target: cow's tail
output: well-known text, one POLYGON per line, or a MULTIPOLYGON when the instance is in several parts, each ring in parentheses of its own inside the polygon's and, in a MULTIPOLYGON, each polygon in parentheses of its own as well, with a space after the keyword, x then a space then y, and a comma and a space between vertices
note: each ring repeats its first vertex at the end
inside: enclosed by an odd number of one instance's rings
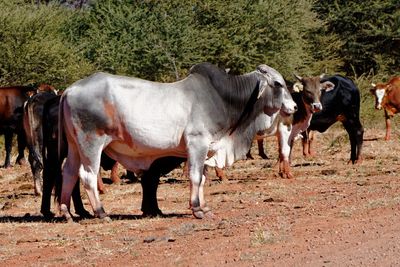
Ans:
POLYGON ((43 161, 39 151, 37 151, 38 146, 39 146, 37 138, 33 138, 34 136, 33 128, 34 124, 34 121, 31 115, 35 114, 34 113, 33 106, 28 104, 29 100, 27 100, 24 104, 24 115, 26 115, 27 119, 28 120, 23 122, 25 123, 26 121, 27 125, 24 125, 25 129, 28 128, 29 130, 29 137, 28 148, 30 155, 37 164, 40 169, 43 169, 43 161))
MULTIPOLYGON (((60 167, 63 159, 63 151, 67 151, 67 142, 63 142, 66 138, 66 136, 64 126, 64 114, 63 110, 64 104, 65 94, 62 94, 60 100, 59 104, 58 121, 58 134, 57 139, 58 145, 57 143, 58 151, 58 158, 57 160, 60 167)), ((56 178, 55 183, 55 201, 59 204, 60 204, 62 188, 62 172, 60 169, 60 173, 54 178, 56 178)))

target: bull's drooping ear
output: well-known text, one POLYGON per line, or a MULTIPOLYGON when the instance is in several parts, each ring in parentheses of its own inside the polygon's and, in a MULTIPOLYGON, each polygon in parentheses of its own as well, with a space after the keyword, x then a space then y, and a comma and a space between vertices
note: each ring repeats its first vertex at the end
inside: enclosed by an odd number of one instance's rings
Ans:
POLYGON ((321 84, 321 90, 326 90, 324 91, 328 92, 334 89, 335 87, 335 86, 332 82, 328 81, 327 81, 321 84))
POLYGON ((304 87, 302 83, 300 82, 296 82, 295 84, 294 82, 293 88, 293 92, 297 92, 298 93, 302 91, 303 91, 304 87))
POLYGON ((257 81, 257 85, 258 89, 257 99, 259 99, 262 95, 265 90, 266 85, 265 87, 264 85, 261 81, 257 81))
POLYGON ((272 68, 271 68, 268 66, 264 64, 257 66, 257 71, 261 73, 267 80, 268 84, 272 84, 273 76, 272 72, 271 71, 272 68))
POLYGON ((300 76, 294 73, 293 72, 294 77, 299 81, 301 82, 303 78, 300 76))

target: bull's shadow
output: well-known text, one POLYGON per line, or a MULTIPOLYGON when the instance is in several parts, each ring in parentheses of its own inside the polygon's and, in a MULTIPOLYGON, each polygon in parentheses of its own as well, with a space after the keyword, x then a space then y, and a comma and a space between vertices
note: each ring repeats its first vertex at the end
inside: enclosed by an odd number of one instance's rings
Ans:
MULTIPOLYGON (((44 216, 40 215, 34 215, 27 214, 20 216, 0 216, 0 223, 66 223, 66 220, 62 217, 45 218, 44 216)), ((149 218, 145 216, 134 214, 110 214, 109 216, 113 221, 130 220, 137 220, 149 218)), ((185 217, 189 218, 192 216, 191 213, 167 213, 156 217, 161 218, 185 218, 185 217)), ((102 222, 101 220, 93 217, 89 218, 74 217, 74 222, 81 223, 87 222, 89 224, 100 222, 102 222)))

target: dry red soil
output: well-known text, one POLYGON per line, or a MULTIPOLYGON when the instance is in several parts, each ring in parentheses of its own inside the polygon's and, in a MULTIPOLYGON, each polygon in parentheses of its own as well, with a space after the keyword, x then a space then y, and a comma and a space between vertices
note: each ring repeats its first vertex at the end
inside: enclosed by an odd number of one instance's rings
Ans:
MULTIPOLYGON (((40 215, 40 198, 33 195, 33 183, 28 165, 0 170, 0 266, 7 266, 235 266, 400 266, 400 220, 399 137, 396 132, 391 141, 383 141, 384 131, 367 129, 364 138, 364 161, 358 165, 347 164, 350 146, 345 131, 338 126, 323 134, 317 135, 316 157, 303 159, 300 142, 296 143, 293 155, 292 168, 295 178, 291 180, 280 178, 277 174, 277 156, 276 141, 273 137, 267 140, 268 160, 263 160, 257 156, 253 146, 255 160, 239 161, 226 170, 229 180, 223 183, 219 182, 212 171, 205 190, 206 198, 215 215, 213 219, 196 220, 188 209, 189 191, 188 179, 181 176, 183 170, 177 170, 162 178, 158 193, 159 205, 166 216, 157 218, 142 218, 140 209, 141 199, 141 185, 137 184, 106 185, 107 192, 101 196, 105 208, 113 220, 110 224, 97 219, 87 219, 68 224, 57 218, 51 222, 46 222, 40 215)), ((85 206, 90 209, 84 192, 85 206)))

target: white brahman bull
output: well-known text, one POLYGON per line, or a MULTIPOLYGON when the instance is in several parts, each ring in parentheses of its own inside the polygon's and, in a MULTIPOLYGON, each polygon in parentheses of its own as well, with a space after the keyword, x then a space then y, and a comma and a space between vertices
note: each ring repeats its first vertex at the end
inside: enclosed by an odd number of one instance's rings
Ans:
POLYGON ((100 165, 100 156, 103 151, 128 169, 136 173, 147 170, 156 159, 169 156, 187 158, 191 185, 190 206, 195 218, 203 218, 209 210, 204 199, 203 188, 205 180, 204 172, 204 164, 223 166, 230 165, 236 160, 244 157, 250 146, 255 134, 258 130, 254 122, 259 115, 264 113, 270 116, 277 112, 294 113, 297 108, 280 73, 266 65, 261 65, 253 72, 238 76, 226 74, 223 70, 206 62, 192 67, 189 76, 180 81, 172 83, 161 83, 101 73, 95 74, 75 83, 66 90, 62 97, 60 105, 60 121, 64 126, 68 144, 68 155, 63 170, 63 180, 60 209, 68 221, 73 220, 69 212, 71 192, 79 176, 86 190, 95 215, 101 218, 109 219, 102 206, 97 189, 97 175, 100 165))

